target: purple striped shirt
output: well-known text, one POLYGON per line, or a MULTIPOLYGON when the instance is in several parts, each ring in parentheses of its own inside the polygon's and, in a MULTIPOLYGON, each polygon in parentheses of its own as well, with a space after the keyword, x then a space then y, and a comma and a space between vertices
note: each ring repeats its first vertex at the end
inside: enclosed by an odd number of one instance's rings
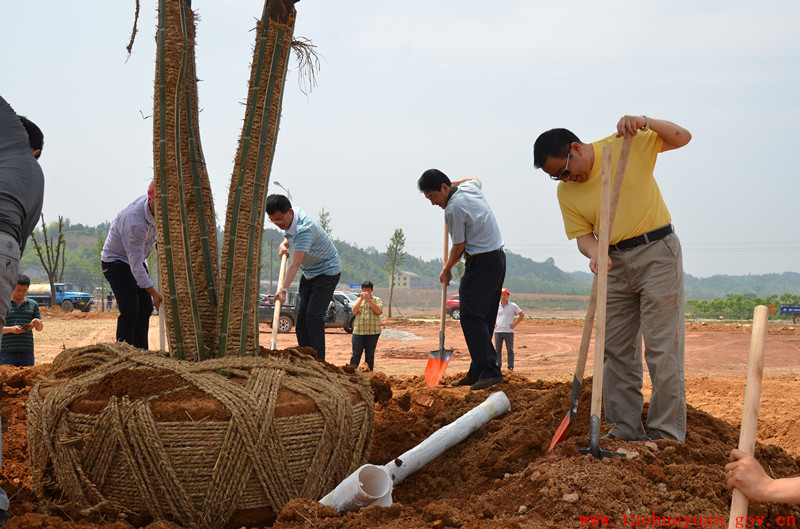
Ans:
POLYGON ((156 237, 154 218, 149 208, 147 195, 142 195, 118 214, 111 226, 101 254, 101 260, 107 262, 120 261, 129 265, 139 287, 145 289, 154 285, 145 268, 144 264, 155 243, 156 237))

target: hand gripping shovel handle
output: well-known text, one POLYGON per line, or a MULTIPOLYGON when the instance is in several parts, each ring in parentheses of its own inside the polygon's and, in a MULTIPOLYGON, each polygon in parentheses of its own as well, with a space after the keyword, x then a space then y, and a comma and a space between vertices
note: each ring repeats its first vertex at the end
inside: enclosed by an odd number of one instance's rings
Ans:
MULTIPOLYGON (((283 304, 276 299, 275 299, 271 333, 270 349, 274 351, 277 347, 277 336, 280 318, 280 311, 283 304)), ((281 259, 281 263, 279 271, 278 288, 281 288, 285 275, 286 266, 288 258, 288 255, 284 254, 281 259)))
MULTIPOLYGON (((743 414, 738 449, 751 456, 754 454, 758 415, 762 382, 764 354, 768 323, 768 310, 766 306, 760 305, 755 308, 754 313, 745 392, 743 414)), ((729 528, 736 527, 736 519, 740 520, 747 514, 748 504, 748 498, 737 489, 733 490, 729 522, 729 528)))

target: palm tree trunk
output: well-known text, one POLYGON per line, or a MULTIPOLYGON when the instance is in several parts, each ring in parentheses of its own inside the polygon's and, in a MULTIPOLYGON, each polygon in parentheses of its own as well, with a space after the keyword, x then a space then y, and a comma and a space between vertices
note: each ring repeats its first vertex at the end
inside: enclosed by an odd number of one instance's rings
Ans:
POLYGON ((222 307, 220 311, 218 356, 229 354, 258 354, 258 305, 261 247, 267 191, 277 135, 284 87, 295 19, 294 0, 266 0, 262 17, 257 26, 256 41, 243 129, 241 134, 230 188, 222 253, 222 307))
POLYGON ((202 360, 211 356, 216 349, 218 332, 216 328, 218 307, 217 284, 217 251, 215 217, 211 191, 199 137, 196 72, 194 49, 195 19, 190 0, 160 0, 157 39, 157 56, 155 82, 154 121, 155 212, 159 269, 168 339, 172 356, 182 359, 202 360))

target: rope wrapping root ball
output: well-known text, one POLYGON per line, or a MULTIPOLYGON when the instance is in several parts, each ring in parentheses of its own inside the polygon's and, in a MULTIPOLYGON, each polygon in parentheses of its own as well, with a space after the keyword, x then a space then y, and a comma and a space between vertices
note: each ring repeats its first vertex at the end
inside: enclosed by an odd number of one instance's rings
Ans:
POLYGON ((364 376, 327 365, 296 349, 279 351, 265 357, 228 357, 196 363, 179 361, 119 343, 95 345, 63 351, 52 363, 52 379, 35 385, 28 400, 29 448, 35 492, 43 504, 60 511, 82 515, 101 514, 108 518, 168 520, 188 527, 219 529, 243 513, 279 513, 285 503, 296 498, 319 499, 366 461, 374 425, 373 394, 364 376))

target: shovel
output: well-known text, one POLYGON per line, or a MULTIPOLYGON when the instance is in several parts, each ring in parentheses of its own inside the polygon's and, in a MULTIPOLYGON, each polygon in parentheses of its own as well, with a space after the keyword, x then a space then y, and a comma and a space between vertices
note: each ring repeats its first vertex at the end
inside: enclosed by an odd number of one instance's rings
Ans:
POLYGON ((555 445, 563 441, 568 435, 572 421, 577 411, 584 373, 591 337, 597 302, 597 280, 595 276, 593 283, 585 320, 576 369, 573 379, 570 407, 566 415, 554 435, 548 451, 552 451, 555 445))
MULTIPOLYGON (((747 373, 743 412, 738 449, 751 456, 754 454, 758 415, 762 381, 765 345, 768 325, 768 310, 766 306, 760 305, 755 308, 754 313, 747 373)), ((733 489, 729 521, 729 527, 735 527, 735 520, 743 520, 747 513, 749 500, 739 489, 733 489)))
MULTIPOLYGON (((608 258, 610 227, 610 194, 611 148, 606 146, 603 150, 603 160, 601 186, 600 225, 600 235, 598 243, 597 306, 597 330, 595 346, 590 425, 590 448, 578 450, 582 455, 590 454, 597 458, 623 456, 624 454, 601 450, 599 446, 599 439, 600 417, 602 405, 603 371, 606 323, 606 310, 608 275, 608 258)), ((615 179, 621 184, 627 162, 627 154, 626 150, 630 148, 632 137, 625 139, 619 161, 617 165, 617 175, 615 179)), ((615 195, 621 192, 621 185, 615 189, 615 195)))
MULTIPOLYGON (((431 387, 435 387, 440 381, 446 369, 452 354, 452 350, 445 349, 445 321, 446 311, 447 285, 442 282, 442 287, 440 315, 439 349, 431 352, 425 370, 425 375, 426 383, 431 387)), ((444 255, 443 262, 446 263, 448 256, 448 233, 446 224, 445 223, 444 238, 444 255)))
MULTIPOLYGON (((280 311, 282 306, 281 302, 275 299, 271 335, 270 350, 277 350, 277 337, 280 318, 280 311)), ((288 258, 288 255, 284 254, 281 259, 281 263, 279 271, 278 285, 280 289, 285 276, 285 271, 288 258)))
MULTIPOLYGON (((567 414, 558 428, 552 440, 548 451, 552 451, 555 445, 563 441, 568 435, 572 421, 576 413, 582 384, 597 304, 597 276, 594 277, 588 306, 584 324, 582 338, 572 388, 570 407, 567 414)), ((632 141, 632 137, 624 139, 613 187, 613 193, 611 198, 608 216, 609 232, 613 226, 622 186, 625 171, 632 141)))

